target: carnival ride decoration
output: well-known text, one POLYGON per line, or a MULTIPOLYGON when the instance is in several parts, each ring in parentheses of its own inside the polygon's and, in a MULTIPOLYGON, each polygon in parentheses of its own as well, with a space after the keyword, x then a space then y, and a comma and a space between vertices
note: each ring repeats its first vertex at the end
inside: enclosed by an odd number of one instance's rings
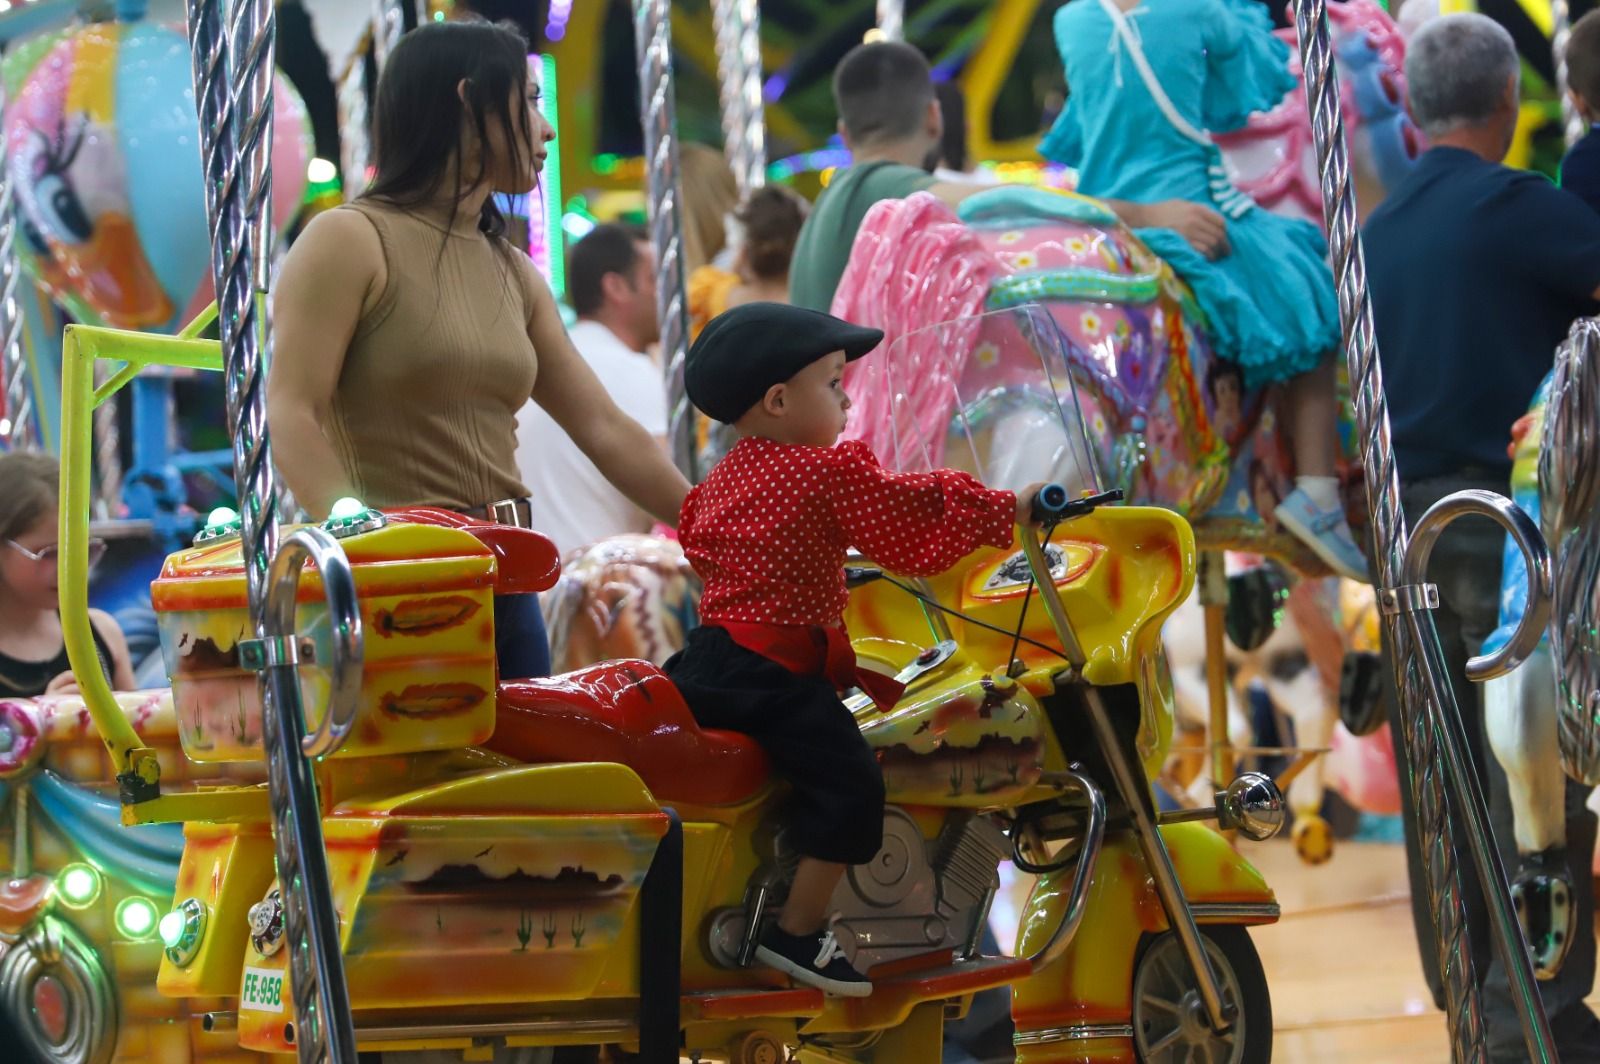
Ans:
MULTIPOLYGON (((1371 0, 1344 0, 1328 7, 1335 49, 1342 66, 1342 103, 1357 169, 1359 208, 1369 212, 1408 172, 1423 148, 1421 133, 1407 115, 1404 70, 1405 42, 1400 30, 1383 7, 1371 0)), ((1304 81, 1298 57, 1291 52, 1289 66, 1297 85, 1273 110, 1255 115, 1243 129, 1215 136, 1235 186, 1268 210, 1321 224, 1321 198, 1315 171, 1311 129, 1307 119, 1304 81)), ((1293 30, 1279 30, 1276 35, 1293 46, 1293 30)))
POLYGON ((696 626, 700 584, 675 540, 653 535, 623 535, 603 540, 568 556, 556 585, 539 597, 550 645, 552 667, 558 672, 568 672, 609 659, 642 659, 659 666, 684 645, 687 632, 696 626))
MULTIPOLYGON (((189 54, 183 33, 154 23, 94 23, 29 40, 7 55, 3 68, 10 100, 5 122, 6 163, 17 201, 24 239, 18 245, 24 269, 81 323, 173 332, 213 299, 189 54)), ((275 86, 273 214, 280 226, 293 220, 305 189, 309 149, 309 124, 297 94, 280 76, 275 86)))
MULTIPOLYGON (((884 329, 888 338, 916 337, 899 360, 860 360, 846 369, 853 404, 845 436, 865 440, 881 458, 892 457, 907 430, 938 442, 957 411, 946 383, 968 359, 982 363, 1002 357, 999 350, 965 343, 940 347, 918 325, 1036 301, 1048 307, 1067 344, 1068 358, 1098 467, 1132 501, 1171 508, 1190 519, 1203 550, 1241 549, 1282 558, 1314 573, 1318 566, 1288 533, 1274 530, 1258 515, 1286 493, 1291 474, 1270 395, 1244 393, 1237 372, 1212 357, 1204 332, 1204 317, 1185 285, 1097 200, 1027 188, 1002 187, 970 195, 955 213, 927 193, 875 205, 864 220, 835 302, 834 313, 884 329), (915 412, 893 407, 911 380, 925 382, 912 397, 915 412)), ((983 413, 1004 430, 1009 449, 998 465, 1004 483, 1048 479, 1059 448, 1033 394, 1037 365, 1014 365, 983 413)), ((925 459, 932 466, 942 461, 943 443, 934 443, 925 459)))
MULTIPOLYGON (((1014 984, 1020 1060, 1059 1060, 1064 1047, 1130 1061, 1163 1038, 1267 1058, 1272 1026, 1263 975, 1243 927, 1277 919, 1272 893, 1246 861, 1193 813, 1158 825, 1146 773, 1163 761, 1171 733, 1171 690, 1160 653, 1159 624, 1192 585, 1194 547, 1187 523, 1168 509, 1114 506, 1057 490, 1046 543, 1024 528, 1021 551, 984 550, 908 592, 866 560, 852 567, 850 619, 862 659, 900 674, 909 695, 891 714, 858 697, 848 703, 884 764, 889 795, 884 854, 849 873, 835 899, 841 943, 878 981, 871 999, 828 999, 745 966, 755 930, 775 911, 793 862, 770 820, 782 793, 748 739, 697 728, 670 684, 645 661, 611 662, 559 678, 495 683, 492 595, 549 588, 557 573, 554 549, 538 534, 422 509, 385 515, 344 503, 317 535, 331 545, 301 582, 279 575, 279 611, 299 600, 295 631, 285 644, 248 638, 245 549, 236 515, 221 513, 193 547, 171 555, 154 587, 173 689, 119 701, 92 677, 73 736, 92 718, 110 756, 84 775, 119 787, 124 824, 186 824, 171 910, 159 918, 160 988, 248 1050, 291 1053, 310 1030, 295 1001, 286 893, 276 885, 267 792, 217 776, 258 771, 265 723, 254 670, 293 650, 308 727, 324 754, 313 762, 357 1043, 362 1049, 448 1047, 481 1037, 516 1045, 635 1040, 665 1061, 682 1048, 762 1061, 785 1045, 812 1046, 835 1060, 934 1060, 946 1007, 985 987, 1014 984), (1025 910, 1016 959, 974 954, 999 862, 1011 852, 1040 876, 1025 910), (157 732, 179 742, 182 756, 149 759, 157 732), (667 1043, 654 1042, 650 1017, 666 1007, 667 1043), (1177 1024, 1187 1011, 1214 1017, 1208 1025, 1177 1024)), ((64 609, 80 604, 87 435, 92 361, 176 363, 210 370, 220 365, 217 343, 72 327, 66 340, 69 437, 63 475, 64 609)), ((1074 488, 1096 488, 1059 342, 1047 314, 1021 307, 984 316, 977 332, 1055 367, 1061 437, 1078 453, 1074 488)), ((1206 814, 1257 838, 1283 823, 1282 795, 1264 778, 1244 777, 1206 814)), ((33 965, 6 994, 36 994, 47 977, 70 989, 57 960, 33 965)), ((973 402, 992 389, 990 366, 956 383, 973 402)), ((10 706, 7 720, 59 720, 44 704, 10 706)), ((960 462, 984 470, 991 449, 974 437, 960 462)), ((126 997, 138 977, 101 955, 126 997)), ((22 1014, 28 1037, 52 1042, 37 1013, 22 1014)), ((54 748, 37 742, 18 755, 32 768, 54 748)), ((117 1000, 70 999, 88 1018, 117 1000)))
MULTIPOLYGON (((1489 681, 1485 690, 1485 734, 1508 780, 1518 864, 1511 879, 1519 915, 1541 979, 1557 975, 1582 928, 1574 925, 1566 823, 1570 780, 1589 788, 1600 782, 1600 741, 1594 710, 1600 683, 1592 624, 1595 613, 1595 567, 1600 556, 1592 514, 1595 501, 1595 427, 1600 421, 1593 399, 1600 386, 1600 320, 1580 318, 1557 353, 1555 366, 1530 405, 1531 421, 1516 446, 1512 478, 1513 498, 1542 525, 1555 557, 1555 609, 1549 635, 1517 673, 1489 681)), ((1501 627, 1485 644, 1486 654, 1500 650, 1527 609, 1527 567, 1517 551, 1508 547, 1502 574, 1501 627)))

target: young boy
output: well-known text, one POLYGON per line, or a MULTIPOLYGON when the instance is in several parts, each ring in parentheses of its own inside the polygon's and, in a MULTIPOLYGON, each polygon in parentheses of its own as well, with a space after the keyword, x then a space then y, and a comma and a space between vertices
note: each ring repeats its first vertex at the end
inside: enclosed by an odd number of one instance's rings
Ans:
POLYGON ((883 334, 804 308, 758 301, 712 318, 686 357, 686 390, 704 414, 734 427, 738 442, 684 502, 679 539, 704 585, 700 627, 665 668, 701 725, 751 734, 793 789, 783 831, 802 859, 777 922, 762 935, 756 954, 762 962, 810 985, 844 996, 867 996, 872 984, 849 965, 827 925, 830 898, 846 867, 873 859, 880 845, 885 789, 876 758, 836 692, 859 684, 886 711, 900 694, 893 682, 858 670, 841 618, 847 599, 842 563, 852 545, 890 570, 925 575, 946 569, 982 544, 1007 548, 1032 496, 989 489, 966 474, 945 469, 921 474, 888 473, 860 441, 835 446, 850 404, 839 383, 845 364, 875 348, 883 334))
POLYGON ((1568 89, 1571 100, 1589 132, 1568 152, 1561 165, 1560 186, 1580 197, 1594 209, 1600 212, 1600 139, 1595 126, 1600 122, 1600 11, 1590 11, 1573 26, 1567 49, 1568 89))

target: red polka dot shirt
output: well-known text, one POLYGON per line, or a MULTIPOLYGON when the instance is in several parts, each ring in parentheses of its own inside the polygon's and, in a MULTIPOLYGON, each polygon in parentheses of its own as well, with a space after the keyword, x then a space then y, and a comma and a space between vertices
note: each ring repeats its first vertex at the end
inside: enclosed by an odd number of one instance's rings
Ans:
POLYGON ((678 538, 705 587, 699 612, 704 623, 839 626, 847 600, 843 566, 851 546, 886 569, 912 576, 945 571, 982 544, 1005 549, 1013 543, 1016 499, 1012 492, 991 489, 965 473, 944 469, 923 473, 894 473, 882 468, 868 447, 858 440, 823 449, 750 437, 742 438, 702 484, 690 491, 682 510, 678 538))

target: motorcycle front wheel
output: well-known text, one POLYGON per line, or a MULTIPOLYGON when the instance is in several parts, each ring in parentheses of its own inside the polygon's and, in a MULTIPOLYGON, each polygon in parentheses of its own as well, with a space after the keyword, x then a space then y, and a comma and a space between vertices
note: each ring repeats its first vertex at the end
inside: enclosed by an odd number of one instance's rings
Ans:
POLYGON ((1216 925, 1200 927, 1202 940, 1224 1000, 1236 1010, 1235 1023, 1226 1033, 1212 1030, 1192 972, 1176 933, 1168 932, 1143 936, 1134 970, 1132 1027, 1138 1058, 1144 1064, 1269 1064, 1271 1057, 1273 1030, 1269 990, 1260 959, 1245 929, 1236 926, 1216 925))

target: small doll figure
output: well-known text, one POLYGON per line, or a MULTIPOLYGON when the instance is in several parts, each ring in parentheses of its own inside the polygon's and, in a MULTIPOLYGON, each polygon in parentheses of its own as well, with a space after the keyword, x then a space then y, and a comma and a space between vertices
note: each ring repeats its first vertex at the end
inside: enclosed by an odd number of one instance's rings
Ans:
POLYGON ((686 392, 700 411, 734 428, 738 442, 684 502, 679 540, 704 585, 700 627, 665 668, 702 726, 748 733, 766 750, 776 773, 793 787, 783 829, 801 859, 779 919, 761 935, 756 957, 808 985, 842 996, 867 996, 872 984, 847 961, 827 922, 829 900, 847 865, 870 861, 880 849, 885 790, 878 762, 837 692, 858 685, 886 711, 900 695, 897 684, 857 667, 842 617, 847 598, 842 564, 852 546, 890 570, 919 575, 944 571, 979 546, 1009 547, 1025 506, 1012 492, 992 490, 960 471, 898 474, 883 469, 863 442, 836 443, 851 405, 840 384, 844 365, 876 348, 883 334, 807 309, 760 301, 734 308, 710 321, 686 357, 686 392))

